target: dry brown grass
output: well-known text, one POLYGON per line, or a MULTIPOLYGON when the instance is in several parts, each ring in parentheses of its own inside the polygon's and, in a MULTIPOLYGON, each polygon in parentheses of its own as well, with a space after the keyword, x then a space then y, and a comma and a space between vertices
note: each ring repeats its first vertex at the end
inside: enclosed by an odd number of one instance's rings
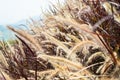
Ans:
MULTIPOLYGON (((119 9, 115 6, 115 15, 113 10, 113 15, 109 15, 107 10, 104 9, 106 8, 100 4, 103 3, 104 5, 104 0, 97 0, 89 2, 82 0, 66 0, 66 3, 62 6, 61 7, 59 2, 57 5, 53 5, 53 8, 50 8, 52 12, 49 12, 49 14, 46 13, 41 25, 36 21, 32 20, 33 22, 34 23, 29 25, 33 33, 29 33, 29 31, 19 30, 15 29, 10 26, 8 26, 9 29, 14 32, 17 38, 14 45, 9 44, 9 42, 0 41, 1 46, 0 63, 0 71, 1 73, 0 78, 4 80, 119 80, 120 76, 119 74, 120 72, 119 55, 120 45, 119 38, 120 40, 120 36, 119 29, 120 31, 119 22, 119 12, 118 14, 119 9), (116 30, 116 26, 117 28, 118 30, 116 30), (109 16, 106 18, 104 17, 109 16)), ((113 2, 119 5, 120 3, 119 1, 115 0, 113 2)))

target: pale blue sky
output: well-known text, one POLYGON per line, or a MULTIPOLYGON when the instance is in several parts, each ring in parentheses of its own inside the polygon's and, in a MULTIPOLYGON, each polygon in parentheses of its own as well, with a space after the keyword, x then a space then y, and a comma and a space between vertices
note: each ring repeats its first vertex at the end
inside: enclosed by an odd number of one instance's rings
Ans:
MULTIPOLYGON (((51 3, 50 2, 54 3, 52 4, 57 4, 55 3, 59 0, 0 0, 0 41, 2 38, 6 39, 10 39, 12 35, 11 35, 10 31, 7 30, 5 26, 8 25, 14 24, 17 25, 13 27, 15 27, 20 24, 22 24, 19 22, 23 22, 24 25, 25 20, 30 18, 34 18, 38 16, 39 18, 42 14, 41 8, 44 12, 47 8, 48 10, 48 8, 51 3)), ((65 0, 60 0, 58 1, 62 2, 65 0)))
POLYGON ((41 14, 41 7, 42 9, 46 9, 46 8, 48 5, 49 1, 54 3, 58 0, 0 0, 0 25, 12 24, 24 19, 28 19, 28 18, 36 16, 40 16, 41 14))

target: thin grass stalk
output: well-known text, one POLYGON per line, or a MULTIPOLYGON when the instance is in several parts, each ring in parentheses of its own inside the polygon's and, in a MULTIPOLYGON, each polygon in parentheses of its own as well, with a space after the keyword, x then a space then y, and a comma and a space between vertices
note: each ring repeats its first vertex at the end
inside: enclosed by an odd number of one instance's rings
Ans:
POLYGON ((116 60, 115 56, 112 51, 108 46, 101 38, 98 34, 99 33, 96 33, 98 37, 101 41, 110 54, 112 58, 114 63, 117 64, 117 60, 116 60))

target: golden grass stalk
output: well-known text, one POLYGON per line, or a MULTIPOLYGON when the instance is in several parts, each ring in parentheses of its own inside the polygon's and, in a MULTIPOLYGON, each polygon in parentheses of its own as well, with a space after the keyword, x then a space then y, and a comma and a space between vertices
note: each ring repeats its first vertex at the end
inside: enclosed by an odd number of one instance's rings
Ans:
POLYGON ((39 58, 44 58, 49 60, 52 61, 63 63, 65 64, 65 62, 67 66, 68 64, 72 66, 70 67, 76 67, 74 68, 80 69, 84 66, 81 65, 83 64, 75 63, 67 59, 61 57, 53 56, 52 56, 40 54, 36 57, 39 58))
POLYGON ((3 65, 7 68, 9 67, 7 66, 9 66, 5 57, 3 53, 0 51, 0 61, 2 64, 3 65))
POLYGON ((29 42, 36 47, 37 50, 42 51, 41 47, 37 41, 29 34, 22 30, 21 32, 21 30, 17 30, 13 28, 10 26, 7 27, 12 31, 16 33, 16 35, 17 35, 25 39, 29 42))
POLYGON ((67 57, 68 58, 73 54, 74 54, 79 50, 85 45, 91 44, 95 46, 96 44, 94 42, 90 41, 83 41, 80 43, 75 45, 70 52, 67 57))
POLYGON ((70 50, 61 42, 48 34, 44 32, 43 34, 50 39, 51 42, 55 44, 62 49, 68 54, 69 54, 70 50))
POLYGON ((1 69, 0 68, 0 72, 4 80, 13 80, 10 76, 1 69))

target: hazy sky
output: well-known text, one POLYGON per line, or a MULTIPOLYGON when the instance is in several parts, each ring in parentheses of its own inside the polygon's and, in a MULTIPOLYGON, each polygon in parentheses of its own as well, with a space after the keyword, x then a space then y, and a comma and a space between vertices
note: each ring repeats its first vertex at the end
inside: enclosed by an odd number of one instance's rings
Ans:
POLYGON ((41 12, 41 8, 44 9, 48 6, 49 1, 52 1, 54 4, 56 0, 0 0, 0 25, 12 24, 19 21, 23 19, 27 19, 27 18, 36 16, 40 16, 41 12))

